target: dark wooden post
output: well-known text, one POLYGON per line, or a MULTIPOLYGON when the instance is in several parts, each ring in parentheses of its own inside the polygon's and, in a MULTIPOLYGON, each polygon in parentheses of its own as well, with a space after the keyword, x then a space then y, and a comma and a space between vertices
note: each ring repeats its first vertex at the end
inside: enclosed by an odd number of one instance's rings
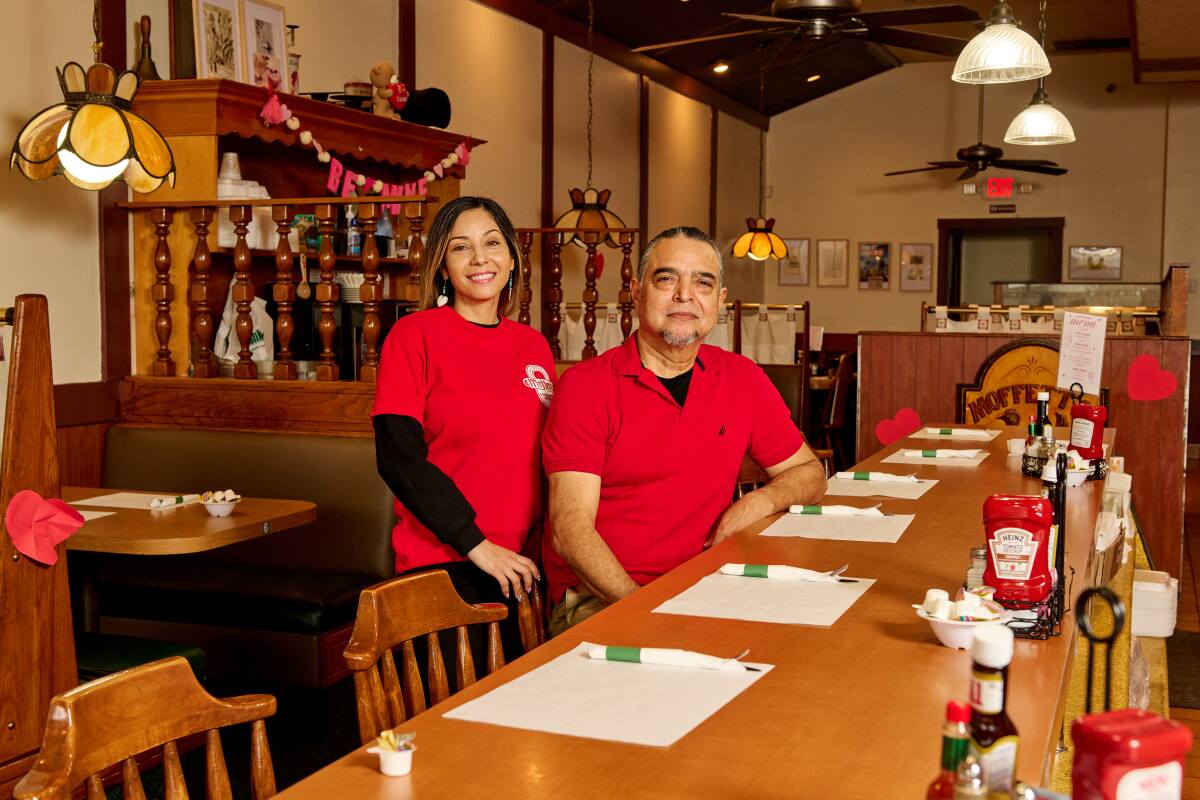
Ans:
POLYGON ((240 379, 257 379, 257 365, 253 361, 250 347, 253 330, 252 303, 254 299, 254 291, 250 271, 252 258, 247 239, 248 226, 252 218, 252 207, 248 205, 230 206, 229 213, 236 237, 233 262, 235 271, 232 292, 236 313, 235 329, 240 345, 237 362, 234 367, 234 377, 240 379))
POLYGON ((740 300, 733 301, 732 318, 729 323, 733 325, 733 352, 741 354, 742 336, 742 328, 741 324, 742 308, 742 304, 740 300))
POLYGON ((551 256, 549 272, 543 279, 546 283, 543 294, 547 298, 545 307, 546 317, 544 325, 548 341, 555 359, 561 359, 561 344, 558 337, 561 324, 561 305, 563 297, 561 285, 562 269, 561 255, 563 233, 554 233, 549 236, 551 247, 551 256))
POLYGON ((339 288, 334 281, 336 257, 334 253, 333 240, 336 217, 339 207, 332 204, 316 204, 315 210, 320 234, 319 260, 320 278, 315 295, 320 308, 318 330, 322 345, 322 349, 316 371, 316 380, 321 381, 334 381, 338 379, 338 367, 333 347, 337 326, 334 314, 334 306, 340 295, 339 288))
POLYGON ((633 269, 631 257, 633 238, 633 232, 621 232, 619 236, 619 243, 622 251, 621 284, 618 297, 621 311, 620 324, 622 335, 622 341, 626 341, 632 333, 632 312, 633 306, 631 290, 631 282, 633 275, 633 269))
POLYGON ((382 278, 378 271, 379 257, 375 234, 381 206, 374 203, 359 203, 358 216, 363 239, 361 260, 364 279, 360 289, 360 297, 363 304, 363 350, 359 376, 362 381, 375 382, 379 363, 378 343, 381 327, 379 311, 382 294, 382 278))
POLYGON ((278 239, 275 254, 277 273, 272 293, 277 307, 276 334, 276 351, 273 373, 275 380, 297 380, 298 372, 290 347, 294 332, 293 306, 296 296, 296 285, 293 279, 293 258, 289 238, 295 208, 291 204, 272 207, 272 217, 275 222, 278 239))
POLYGON ((155 227, 156 244, 154 256, 156 275, 156 282, 151 288, 151 296, 156 304, 155 331, 159 346, 152 368, 152 375, 162 377, 175 375, 175 366, 170 351, 170 340, 172 332, 171 305, 174 298, 174 289, 170 278, 171 256, 168 240, 174 213, 171 208, 155 208, 150 211, 150 218, 155 227))
POLYGON ((531 285, 531 251, 534 235, 532 231, 518 231, 520 255, 520 262, 519 309, 518 322, 527 325, 531 325, 531 318, 530 309, 532 296, 531 285))
POLYGON ((220 373, 211 349, 215 332, 213 321, 209 282, 211 263, 211 256, 207 238, 215 210, 210 207, 194 207, 189 211, 196 239, 192 262, 193 275, 189 291, 191 302, 193 334, 195 338, 195 347, 192 369, 193 376, 199 378, 215 377, 220 373))
POLYGON ((408 220, 410 234, 408 245, 407 258, 410 270, 409 282, 406 288, 404 299, 411 301, 419 301, 421 290, 420 286, 421 274, 424 264, 425 249, 422 237, 423 223, 427 204, 423 201, 403 203, 404 216, 408 220))
POLYGON ((585 243, 587 255, 585 265, 585 287, 583 293, 583 321, 585 333, 585 340, 581 358, 585 360, 595 357, 597 353, 594 340, 594 334, 596 323, 595 309, 598 298, 596 283, 597 266, 596 261, 598 243, 601 237, 597 232, 585 231, 581 237, 585 243))

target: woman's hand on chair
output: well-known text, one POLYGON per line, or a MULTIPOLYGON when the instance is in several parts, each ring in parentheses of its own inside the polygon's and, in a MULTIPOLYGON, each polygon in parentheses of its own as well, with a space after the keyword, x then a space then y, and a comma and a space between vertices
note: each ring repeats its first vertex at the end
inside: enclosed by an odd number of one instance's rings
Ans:
POLYGON ((534 581, 540 580, 540 575, 536 564, 531 560, 515 552, 485 540, 475 547, 467 554, 467 558, 479 568, 496 579, 505 598, 510 597, 510 591, 515 592, 519 601, 532 589, 534 581))

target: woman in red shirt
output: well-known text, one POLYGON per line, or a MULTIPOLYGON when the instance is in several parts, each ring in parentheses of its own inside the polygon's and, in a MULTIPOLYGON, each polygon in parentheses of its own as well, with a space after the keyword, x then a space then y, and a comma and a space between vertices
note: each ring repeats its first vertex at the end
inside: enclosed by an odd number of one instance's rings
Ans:
POLYGON ((554 361, 547 342, 536 330, 506 318, 517 298, 518 245, 512 223, 497 202, 486 198, 462 197, 447 203, 437 214, 429 230, 419 312, 406 315, 393 326, 383 346, 373 414, 379 472, 395 494, 398 522, 392 534, 398 573, 435 568, 446 569, 462 599, 471 603, 521 600, 540 576, 537 564, 520 554, 531 531, 540 524, 543 507, 540 438, 553 392, 554 361))

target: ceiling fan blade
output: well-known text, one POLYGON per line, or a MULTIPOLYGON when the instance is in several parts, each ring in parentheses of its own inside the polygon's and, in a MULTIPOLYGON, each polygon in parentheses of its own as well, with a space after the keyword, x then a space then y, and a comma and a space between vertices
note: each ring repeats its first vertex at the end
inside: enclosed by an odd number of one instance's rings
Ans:
POLYGON ((950 56, 957 56, 967 44, 968 40, 955 37, 884 27, 871 27, 862 38, 882 44, 925 52, 935 53, 950 56))
POLYGON ((967 180, 975 176, 979 171, 969 166, 961 173, 957 176, 956 181, 967 180))
POLYGON ((890 176, 914 173, 918 172, 939 170, 943 169, 956 168, 962 164, 958 162, 950 164, 938 165, 905 170, 895 171, 884 173, 885 176, 890 176))
POLYGON ((748 21, 755 22, 766 23, 774 25, 802 25, 805 20, 793 20, 785 18, 753 14, 748 14, 728 12, 721 12, 722 16, 748 21))
POLYGON ((945 168, 956 168, 961 166, 965 166, 965 162, 958 160, 946 160, 944 161, 925 162, 929 164, 945 168))
POLYGON ((1001 159, 993 162, 994 164, 1002 166, 1017 165, 1030 165, 1054 167, 1060 166, 1056 162, 1042 159, 1001 159))
POLYGON ((993 166, 1001 168, 1050 175, 1063 175, 1068 172, 1067 168, 1056 166, 1050 166, 1023 161, 1019 161, 1001 160, 993 163, 993 166))
POLYGON ((950 22, 973 22, 981 19, 977 11, 966 6, 949 4, 914 8, 888 9, 855 13, 850 16, 861 21, 869 26, 896 25, 911 25, 950 22))
POLYGON ((652 44, 632 48, 632 52, 644 52, 698 43, 709 42, 748 36, 769 35, 790 32, 791 28, 775 28, 771 29, 758 29, 690 38, 686 39, 652 44))

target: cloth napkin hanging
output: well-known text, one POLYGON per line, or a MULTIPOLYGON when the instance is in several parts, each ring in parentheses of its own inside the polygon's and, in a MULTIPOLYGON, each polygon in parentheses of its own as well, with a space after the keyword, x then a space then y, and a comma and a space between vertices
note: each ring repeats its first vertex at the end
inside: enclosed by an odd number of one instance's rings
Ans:
POLYGON ((844 471, 842 472, 837 472, 834 477, 838 479, 862 481, 868 481, 892 483, 918 483, 919 479, 912 475, 900 475, 883 472, 858 472, 844 471))
POLYGON ((981 451, 980 449, 941 449, 931 450, 903 449, 901 452, 904 458, 954 458, 973 459, 977 457, 981 451))
POLYGON ((591 659, 718 670, 743 672, 747 669, 742 663, 732 658, 723 658, 679 649, 602 646, 589 647, 588 654, 591 659))
POLYGON ((842 505, 791 505, 788 513, 802 515, 847 516, 870 516, 874 517, 883 516, 883 512, 876 508, 860 508, 842 505))
POLYGON ((838 583, 840 579, 836 576, 803 568, 785 565, 741 564, 727 563, 720 568, 720 574, 744 577, 776 579, 829 583, 838 583))

